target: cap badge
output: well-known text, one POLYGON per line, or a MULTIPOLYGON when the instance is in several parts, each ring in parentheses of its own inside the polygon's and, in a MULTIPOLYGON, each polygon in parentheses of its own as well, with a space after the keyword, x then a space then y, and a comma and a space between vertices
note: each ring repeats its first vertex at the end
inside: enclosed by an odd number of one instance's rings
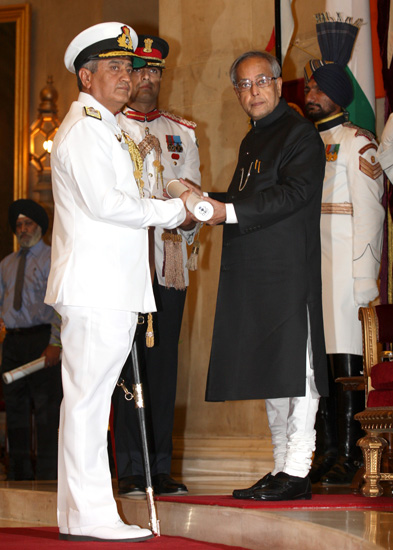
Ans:
POLYGON ((152 53, 152 49, 153 39, 149 38, 147 38, 144 40, 144 44, 145 46, 143 50, 144 53, 152 53))
POLYGON ((129 28, 127 26, 123 26, 122 28, 121 26, 122 33, 117 39, 118 45, 123 48, 129 50, 133 51, 133 46, 129 28))

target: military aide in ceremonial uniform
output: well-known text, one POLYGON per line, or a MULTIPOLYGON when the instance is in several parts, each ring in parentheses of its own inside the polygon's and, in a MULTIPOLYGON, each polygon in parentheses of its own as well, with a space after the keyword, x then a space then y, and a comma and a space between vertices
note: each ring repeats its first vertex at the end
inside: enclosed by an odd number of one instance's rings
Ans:
POLYGON ((215 193, 208 195, 227 204, 214 202, 215 213, 210 223, 224 223, 222 259, 206 397, 207 401, 265 399, 274 450, 274 470, 262 478, 253 487, 233 491, 235 497, 268 500, 311 499, 311 486, 308 475, 315 443, 314 423, 320 395, 327 394, 327 378, 322 316, 320 238, 320 205, 325 164, 323 144, 312 124, 288 106, 284 99, 280 99, 282 83, 278 61, 267 52, 248 52, 237 59, 232 66, 231 79, 241 106, 252 119, 252 128, 241 143, 237 167, 227 193, 215 193))
POLYGON ((329 398, 321 401, 317 422, 317 450, 311 475, 314 482, 321 480, 323 484, 349 484, 361 463, 361 450, 356 446, 356 442, 362 434, 359 423, 352 417, 364 407, 364 397, 362 392, 343 391, 342 387, 333 382, 334 378, 360 375, 362 370, 362 343, 361 324, 358 318, 358 306, 366 306, 379 295, 377 280, 379 274, 383 232, 384 210, 381 204, 383 189, 382 169, 377 160, 377 144, 372 134, 348 122, 343 109, 352 101, 353 93, 351 83, 343 66, 333 63, 326 64, 320 60, 311 60, 305 68, 305 101, 307 114, 315 123, 325 146, 327 163, 323 189, 321 227, 323 308, 326 349, 333 379, 329 398))
POLYGON ((77 74, 80 93, 61 125, 55 137, 51 156, 55 212, 52 245, 52 262, 46 298, 62 316, 61 336, 63 347, 62 369, 64 397, 61 408, 59 448, 58 520, 61 538, 69 540, 96 540, 127 541, 144 540, 152 536, 149 530, 127 525, 121 522, 113 496, 107 449, 107 432, 112 393, 132 345, 138 312, 154 311, 155 305, 149 273, 148 252, 148 226, 176 227, 186 219, 184 204, 189 192, 183 194, 182 199, 159 201, 145 198, 133 175, 139 161, 129 137, 122 132, 114 115, 128 101, 131 90, 131 62, 137 42, 136 32, 126 25, 114 22, 96 25, 80 33, 70 44, 65 55, 65 65, 70 72, 77 74))
MULTIPOLYGON (((187 244, 192 244, 198 227, 195 222, 187 226, 183 225, 175 230, 153 228, 151 255, 154 259, 155 277, 153 286, 158 310, 153 323, 155 334, 154 347, 146 347, 145 340, 146 325, 136 336, 146 363, 144 386, 152 418, 150 429, 152 436, 150 447, 152 479, 155 494, 181 494, 187 492, 186 487, 171 478, 172 435, 176 392, 179 337, 189 277, 187 266, 187 244)), ((167 42, 159 37, 140 35, 136 53, 144 59, 147 65, 133 70, 131 77, 133 88, 129 103, 117 117, 120 125, 137 144, 144 159, 144 190, 147 195, 163 199, 163 188, 170 180, 183 178, 200 186, 199 156, 194 130, 196 125, 177 116, 157 109, 162 72, 169 49, 167 42)), ((135 408, 125 401, 123 390, 116 390, 114 395, 116 454, 119 483, 119 494, 129 494, 144 493, 144 480, 140 439, 135 408)), ((128 385, 133 382, 130 377, 132 371, 129 359, 122 374, 128 385)))

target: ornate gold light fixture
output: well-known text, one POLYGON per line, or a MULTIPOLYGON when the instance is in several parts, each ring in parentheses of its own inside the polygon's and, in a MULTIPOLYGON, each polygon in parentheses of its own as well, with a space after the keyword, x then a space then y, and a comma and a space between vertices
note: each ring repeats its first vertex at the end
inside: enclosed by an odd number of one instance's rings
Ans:
MULTIPOLYGON (((50 222, 49 226, 51 230, 53 220, 53 213, 54 207, 51 180, 51 174, 50 155, 52 148, 53 140, 60 124, 57 114, 57 103, 58 94, 53 85, 53 80, 50 75, 47 80, 47 85, 40 91, 40 103, 38 109, 38 117, 33 123, 30 128, 30 162, 37 172, 37 179, 30 189, 33 191, 33 198, 43 206, 44 206, 48 213, 50 222)), ((51 231, 48 231, 46 239, 49 244, 50 240, 51 231)))
MULTIPOLYGON (((30 126, 30 161, 37 171, 38 175, 38 187, 42 184, 50 183, 50 154, 54 137, 60 124, 57 114, 57 103, 58 94, 53 85, 53 80, 51 76, 48 76, 47 85, 41 90, 40 95, 41 101, 38 108, 38 119, 30 126)), ((34 190, 39 191, 36 185, 34 190)))

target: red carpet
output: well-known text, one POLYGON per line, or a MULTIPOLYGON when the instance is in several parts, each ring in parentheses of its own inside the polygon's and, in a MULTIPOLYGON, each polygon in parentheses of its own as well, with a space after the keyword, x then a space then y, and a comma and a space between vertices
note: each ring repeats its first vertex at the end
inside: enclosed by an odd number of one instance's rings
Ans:
POLYGON ((269 502, 235 499, 231 496, 168 496, 160 496, 156 497, 157 501, 173 502, 180 503, 202 505, 262 509, 267 510, 278 509, 354 509, 393 510, 393 498, 387 497, 380 497, 368 498, 358 495, 328 495, 314 494, 311 500, 301 500, 287 501, 269 502))
POLYGON ((212 543, 201 542, 181 537, 177 537, 163 536, 146 541, 142 543, 121 543, 116 544, 112 542, 78 542, 58 541, 58 529, 53 527, 45 527, 41 528, 0 528, 0 550, 19 550, 23 549, 34 550, 114 550, 114 548, 122 549, 149 550, 184 550, 185 547, 188 550, 245 550, 240 547, 229 546, 212 543))

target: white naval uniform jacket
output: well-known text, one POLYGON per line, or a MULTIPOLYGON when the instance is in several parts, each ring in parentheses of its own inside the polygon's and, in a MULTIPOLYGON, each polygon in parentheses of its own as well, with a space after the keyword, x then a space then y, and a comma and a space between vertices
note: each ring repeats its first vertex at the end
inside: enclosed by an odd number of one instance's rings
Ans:
POLYGON ((52 259, 45 301, 49 304, 106 308, 138 312, 147 312, 155 309, 148 262, 148 226, 157 225, 173 228, 181 224, 185 217, 185 211, 181 200, 162 201, 150 199, 140 199, 138 188, 133 175, 133 167, 128 150, 114 115, 89 94, 80 93, 77 101, 73 102, 55 137, 51 155, 53 190, 55 208, 52 244, 52 259), (90 108, 90 113, 98 116, 87 116, 85 106, 90 108))
POLYGON ((380 167, 376 157, 377 146, 375 141, 369 133, 348 123, 344 123, 319 133, 325 145, 327 162, 323 187, 321 225, 323 314, 326 348, 328 354, 340 353, 362 355, 361 323, 358 318, 358 307, 354 299, 354 278, 377 279, 379 274, 383 232, 384 210, 381 204, 383 192, 383 179, 380 167), (334 204, 353 206, 353 214, 324 213, 324 204, 334 204))
MULTIPOLYGON (((152 115, 158 117, 148 121, 152 113, 148 113, 144 121, 127 118, 127 113, 134 111, 127 107, 116 116, 120 126, 127 132, 138 146, 146 134, 147 127, 150 134, 158 138, 162 149, 161 162, 163 169, 163 182, 164 186, 171 180, 180 178, 187 179, 200 186, 201 182, 199 153, 194 130, 195 123, 187 121, 168 112, 155 110, 152 115), (169 149, 176 149, 176 144, 180 144, 176 151, 169 149)), ((157 186, 156 168, 153 164, 157 155, 152 151, 144 159, 144 172, 143 177, 146 189, 149 194, 160 198, 163 197, 163 190, 159 181, 157 186)), ((163 228, 156 228, 154 232, 154 249, 155 268, 159 284, 165 287, 165 278, 163 274, 164 244, 161 237, 163 232, 163 228)), ((186 267, 187 257, 187 244, 192 244, 197 228, 190 231, 177 230, 183 238, 182 245, 184 276, 186 287, 189 283, 189 275, 186 267)))

